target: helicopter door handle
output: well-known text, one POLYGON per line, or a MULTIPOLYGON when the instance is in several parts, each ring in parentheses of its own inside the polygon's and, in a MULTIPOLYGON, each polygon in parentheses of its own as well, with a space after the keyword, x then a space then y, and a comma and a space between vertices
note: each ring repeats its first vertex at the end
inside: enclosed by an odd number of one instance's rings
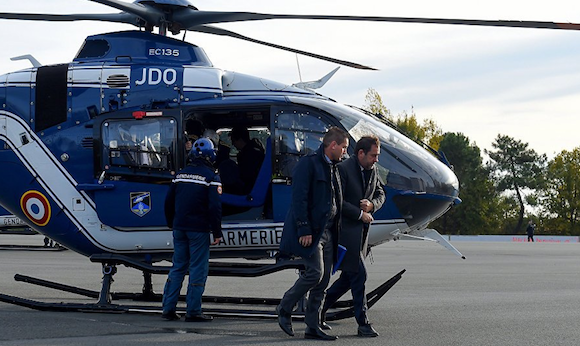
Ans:
POLYGON ((118 63, 120 62, 119 60, 124 60, 122 61, 121 62, 124 63, 132 63, 132 57, 130 56, 118 56, 115 58, 115 62, 118 63), (124 61, 125 60, 126 58, 126 61, 124 61))
POLYGON ((99 177, 98 182, 98 183, 100 186, 103 182, 105 178, 106 172, 107 171, 102 171, 102 172, 99 177))

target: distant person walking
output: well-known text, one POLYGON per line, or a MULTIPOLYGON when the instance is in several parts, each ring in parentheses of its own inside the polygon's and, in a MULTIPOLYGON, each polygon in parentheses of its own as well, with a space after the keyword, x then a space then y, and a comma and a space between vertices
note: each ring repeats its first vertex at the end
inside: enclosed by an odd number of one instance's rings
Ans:
POLYGON ((531 219, 529 222, 526 230, 528 238, 528 242, 534 242, 534 231, 536 226, 535 225, 531 219))

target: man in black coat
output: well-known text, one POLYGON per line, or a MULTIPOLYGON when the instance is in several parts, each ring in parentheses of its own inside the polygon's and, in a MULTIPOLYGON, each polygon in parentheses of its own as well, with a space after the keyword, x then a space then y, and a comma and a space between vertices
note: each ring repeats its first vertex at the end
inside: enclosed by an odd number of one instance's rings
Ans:
POLYGON ((291 320, 291 314, 297 302, 309 292, 306 306, 305 320, 306 326, 305 339, 336 340, 336 336, 328 335, 320 329, 320 311, 325 289, 330 281, 331 269, 336 257, 337 242, 339 234, 342 197, 340 178, 336 164, 343 156, 348 145, 348 133, 334 126, 324 136, 322 145, 316 152, 301 158, 294 171, 292 185, 292 203, 284 224, 280 248, 282 253, 303 257, 306 268, 295 283, 284 295, 276 310, 280 327, 290 336, 294 336, 291 320))
MULTIPOLYGON (((372 214, 382 207, 385 200, 383 185, 378 177, 376 164, 380 154, 380 143, 377 137, 368 136, 360 139, 357 143, 355 149, 355 155, 338 165, 343 189, 344 197, 342 213, 342 225, 339 243, 347 248, 344 258, 340 266, 341 275, 328 290, 322 313, 322 321, 324 321, 326 311, 343 295, 351 288, 356 320, 358 324, 358 335, 365 337, 375 337, 379 335, 372 327, 368 321, 365 288, 367 274, 364 262, 367 253, 369 224, 374 220, 372 214)), ((328 324, 322 322, 321 326, 325 329, 331 329, 328 324)))

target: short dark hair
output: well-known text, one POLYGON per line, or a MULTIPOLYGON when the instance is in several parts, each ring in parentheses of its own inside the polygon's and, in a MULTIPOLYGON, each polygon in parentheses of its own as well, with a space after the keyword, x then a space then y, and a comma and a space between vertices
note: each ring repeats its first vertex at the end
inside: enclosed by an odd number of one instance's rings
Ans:
POLYGON ((373 145, 380 147, 380 142, 377 136, 372 135, 370 136, 365 136, 360 139, 356 144, 355 149, 355 154, 358 155, 358 152, 362 149, 365 155, 366 154, 371 150, 371 149, 373 145))
POLYGON ((343 130, 335 126, 333 126, 328 130, 324 136, 323 140, 323 144, 324 148, 328 147, 334 140, 337 144, 342 144, 348 137, 348 133, 343 130))
POLYGON ((234 126, 229 134, 232 140, 241 139, 246 143, 250 142, 250 137, 249 132, 247 128, 243 126, 234 126))
POLYGON ((195 119, 188 119, 186 122, 186 131, 188 136, 195 136, 196 138, 202 136, 204 131, 205 131, 205 127, 201 121, 197 119, 193 118, 195 119))

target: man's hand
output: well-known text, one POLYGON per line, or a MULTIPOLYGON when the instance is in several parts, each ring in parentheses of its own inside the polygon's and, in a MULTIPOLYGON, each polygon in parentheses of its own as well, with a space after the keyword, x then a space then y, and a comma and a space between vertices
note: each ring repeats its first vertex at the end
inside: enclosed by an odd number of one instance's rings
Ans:
POLYGON ((363 211, 362 218, 361 216, 361 221, 364 223, 370 224, 374 220, 373 216, 369 213, 363 211))
POLYGON ((222 237, 221 237, 219 238, 214 239, 214 241, 210 244, 213 245, 217 245, 220 241, 221 243, 222 237))
POLYGON ((373 210, 374 206, 372 202, 371 202, 367 199, 364 199, 360 200, 360 209, 367 213, 371 212, 373 210))
POLYGON ((306 236, 302 236, 299 238, 299 242, 303 247, 307 247, 311 245, 312 243, 312 235, 304 235, 306 236))

